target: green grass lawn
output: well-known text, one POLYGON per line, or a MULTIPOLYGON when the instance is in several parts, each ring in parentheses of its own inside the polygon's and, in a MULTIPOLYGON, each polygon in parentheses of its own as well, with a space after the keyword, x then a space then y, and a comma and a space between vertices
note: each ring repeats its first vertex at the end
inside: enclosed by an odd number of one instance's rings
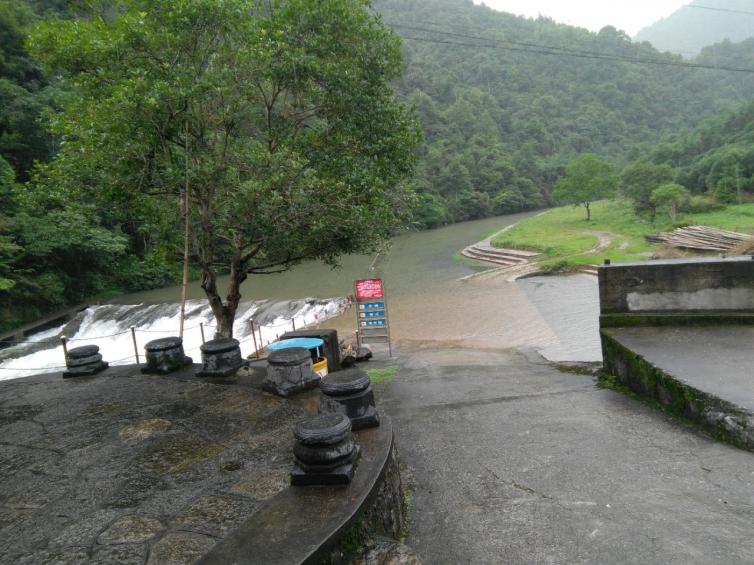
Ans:
MULTIPOLYGON (((629 202, 621 200, 595 202, 592 206, 592 221, 586 222, 584 207, 569 206, 552 209, 543 214, 525 220, 493 239, 492 244, 497 247, 505 247, 541 251, 543 256, 539 259, 545 269, 560 269, 579 265, 600 263, 607 258, 614 262, 641 260, 650 256, 658 248, 644 241, 645 236, 674 228, 667 216, 659 214, 653 225, 648 218, 636 216, 629 202), (596 253, 591 251, 598 243, 598 235, 589 232, 601 232, 612 240, 607 248, 596 253)), ((749 233, 754 232, 754 204, 730 205, 718 211, 680 215, 676 224, 700 224, 749 233)))

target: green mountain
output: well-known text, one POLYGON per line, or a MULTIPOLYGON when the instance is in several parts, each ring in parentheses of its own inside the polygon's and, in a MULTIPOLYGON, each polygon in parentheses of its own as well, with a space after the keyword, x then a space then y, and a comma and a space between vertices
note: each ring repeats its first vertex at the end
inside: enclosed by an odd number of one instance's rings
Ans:
MULTIPOLYGON (((403 39, 406 70, 397 87, 414 104, 422 121, 425 139, 417 184, 421 205, 416 215, 417 224, 431 226, 541 206, 549 202, 551 189, 566 164, 582 152, 595 153, 619 166, 630 160, 641 145, 655 143, 668 134, 698 125, 702 119, 754 99, 754 72, 748 73, 685 67, 681 56, 661 53, 647 43, 633 43, 627 35, 609 26, 596 33, 564 25, 545 18, 528 19, 474 5, 470 0, 375 0, 375 7, 403 39)), ((726 43, 709 48, 693 63, 754 69, 754 41, 735 44, 726 43)))
POLYGON ((735 42, 754 37, 754 3, 750 0, 694 0, 688 5, 682 7, 670 15, 639 31, 633 39, 638 42, 647 41, 661 51, 668 51, 690 57, 696 56, 703 48, 726 40, 735 42))
POLYGON ((750 103, 732 112, 706 120, 697 128, 673 135, 654 146, 647 152, 646 159, 655 163, 671 165, 676 175, 676 180, 694 193, 712 195, 719 202, 751 201, 754 196, 754 103, 750 103))

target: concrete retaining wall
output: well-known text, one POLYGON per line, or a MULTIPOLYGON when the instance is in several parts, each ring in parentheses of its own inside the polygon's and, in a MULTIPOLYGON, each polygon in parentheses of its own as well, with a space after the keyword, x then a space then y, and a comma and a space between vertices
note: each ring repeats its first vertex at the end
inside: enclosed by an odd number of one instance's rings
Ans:
POLYGON ((754 260, 748 256, 743 257, 684 259, 606 265, 599 267, 600 299, 602 315, 617 314, 636 314, 654 312, 754 312, 754 260))
POLYGON ((692 421, 710 433, 716 438, 733 444, 741 448, 754 451, 754 415, 748 411, 691 385, 679 377, 661 369, 619 342, 612 334, 610 329, 602 329, 601 336, 605 371, 615 376, 622 384, 641 396, 654 400, 669 412, 692 421))

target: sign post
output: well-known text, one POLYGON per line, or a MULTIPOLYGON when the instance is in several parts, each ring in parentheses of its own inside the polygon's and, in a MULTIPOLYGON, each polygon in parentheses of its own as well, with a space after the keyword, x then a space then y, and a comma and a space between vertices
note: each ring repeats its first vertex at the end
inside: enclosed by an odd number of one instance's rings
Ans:
POLYGON ((387 343, 390 357, 392 357, 392 351, 386 298, 382 279, 364 279, 355 281, 355 292, 357 319, 357 325, 361 343, 387 343))

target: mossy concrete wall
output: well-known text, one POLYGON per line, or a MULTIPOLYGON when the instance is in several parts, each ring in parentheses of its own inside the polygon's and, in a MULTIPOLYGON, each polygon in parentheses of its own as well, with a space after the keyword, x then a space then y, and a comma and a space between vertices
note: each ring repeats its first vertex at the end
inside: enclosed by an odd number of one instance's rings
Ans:
POLYGON ((601 315, 684 312, 754 312, 754 258, 746 257, 684 259, 603 265, 598 269, 601 315))
POLYGON ((754 450, 754 418, 751 413, 717 397, 693 387, 686 383, 680 378, 670 374, 654 365, 646 359, 627 348, 611 335, 609 329, 601 329, 601 336, 604 364, 604 369, 616 377, 624 385, 638 394, 656 401, 667 411, 692 421, 711 433, 714 437, 746 449, 754 450))

